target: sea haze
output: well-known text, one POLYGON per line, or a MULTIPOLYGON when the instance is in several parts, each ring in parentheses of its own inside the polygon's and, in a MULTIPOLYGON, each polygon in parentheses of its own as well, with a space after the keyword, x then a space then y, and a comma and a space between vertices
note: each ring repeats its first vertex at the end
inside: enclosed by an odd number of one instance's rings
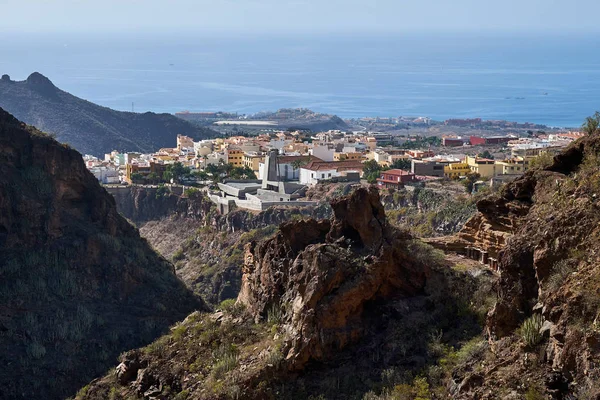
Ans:
POLYGON ((553 126, 579 126, 584 118, 600 108, 596 98, 600 92, 600 38, 576 36, 535 36, 525 35, 497 36, 404 34, 395 36, 228 37, 203 35, 153 36, 137 37, 125 34, 121 36, 99 37, 66 36, 26 37, 9 36, 0 43, 0 72, 10 74, 13 79, 25 79, 30 72, 38 71, 49 77, 57 86, 87 100, 119 110, 131 110, 133 102, 136 111, 175 112, 183 110, 200 111, 233 111, 249 113, 286 107, 304 107, 345 117, 416 115, 438 119, 472 117, 542 123, 553 126))

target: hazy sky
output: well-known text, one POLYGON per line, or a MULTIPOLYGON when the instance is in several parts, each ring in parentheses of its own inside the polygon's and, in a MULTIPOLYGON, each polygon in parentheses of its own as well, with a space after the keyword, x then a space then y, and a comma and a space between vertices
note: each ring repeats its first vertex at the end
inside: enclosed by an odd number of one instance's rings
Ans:
POLYGON ((596 17, 600 12, 600 1, 595 0, 225 0, 0 0, 1 30, 22 32, 77 31, 103 32, 141 30, 166 31, 235 31, 263 33, 268 32, 350 32, 460 30, 521 31, 599 31, 596 17))

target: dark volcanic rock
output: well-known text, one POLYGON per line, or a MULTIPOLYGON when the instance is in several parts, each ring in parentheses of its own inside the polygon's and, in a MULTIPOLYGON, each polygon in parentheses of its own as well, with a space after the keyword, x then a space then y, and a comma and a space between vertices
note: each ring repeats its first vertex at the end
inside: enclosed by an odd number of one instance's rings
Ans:
MULTIPOLYGON (((203 302, 192 295, 176 277, 170 264, 154 252, 133 227, 117 212, 114 200, 87 170, 79 153, 58 143, 49 136, 23 124, 0 108, 0 330, 0 363, 3 367, 0 377, 0 398, 5 399, 61 399, 73 394, 76 389, 106 370, 120 352, 148 343, 159 335, 171 324, 195 309, 204 307, 203 302)), ((47 88, 47 83, 34 76, 35 83, 47 88)))

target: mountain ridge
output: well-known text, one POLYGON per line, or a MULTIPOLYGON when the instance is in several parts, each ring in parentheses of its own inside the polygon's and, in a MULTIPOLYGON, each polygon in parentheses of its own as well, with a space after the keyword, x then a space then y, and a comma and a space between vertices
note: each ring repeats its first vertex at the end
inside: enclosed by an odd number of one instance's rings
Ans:
POLYGON ((22 121, 43 131, 54 134, 59 141, 68 143, 82 153, 100 156, 113 150, 151 152, 163 147, 173 147, 176 141, 176 135, 181 134, 198 139, 208 138, 218 134, 213 130, 195 125, 169 114, 123 112, 110 109, 77 97, 56 87, 49 78, 38 72, 34 72, 25 81, 12 81, 9 75, 3 75, 0 81, 0 106, 22 121))

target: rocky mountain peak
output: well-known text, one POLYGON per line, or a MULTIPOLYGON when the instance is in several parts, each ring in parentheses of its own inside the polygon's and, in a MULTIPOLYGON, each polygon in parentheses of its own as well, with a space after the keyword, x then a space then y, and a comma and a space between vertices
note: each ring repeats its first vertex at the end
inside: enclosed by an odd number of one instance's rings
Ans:
POLYGON ((27 83, 31 85, 35 85, 41 87, 49 87, 56 88, 54 85, 50 80, 50 79, 38 72, 32 72, 26 80, 27 83))
POLYGON ((355 247, 363 247, 369 250, 375 251, 382 245, 382 241, 384 237, 386 225, 385 213, 384 208, 380 200, 379 192, 373 187, 368 190, 363 189, 357 190, 353 196, 335 200, 331 204, 334 213, 334 217, 329 235, 329 240, 336 240, 340 238, 350 239, 355 247))

